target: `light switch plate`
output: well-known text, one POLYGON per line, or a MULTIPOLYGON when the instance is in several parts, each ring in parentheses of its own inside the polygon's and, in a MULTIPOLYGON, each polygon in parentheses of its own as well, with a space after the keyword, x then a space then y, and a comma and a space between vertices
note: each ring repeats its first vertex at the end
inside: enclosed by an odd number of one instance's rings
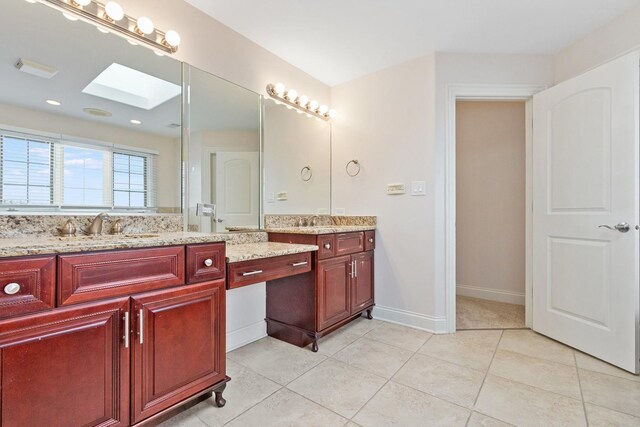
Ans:
POLYGON ((411 184, 411 195, 414 196, 419 196, 426 195, 426 182, 424 181, 412 181, 411 184))
POLYGON ((387 188, 386 193, 389 195, 398 195, 405 194, 405 184, 403 183, 395 183, 393 184, 387 184, 387 188))
POLYGON ((288 193, 285 191, 281 192, 278 192, 277 195, 277 200, 280 201, 284 201, 288 199, 288 193))

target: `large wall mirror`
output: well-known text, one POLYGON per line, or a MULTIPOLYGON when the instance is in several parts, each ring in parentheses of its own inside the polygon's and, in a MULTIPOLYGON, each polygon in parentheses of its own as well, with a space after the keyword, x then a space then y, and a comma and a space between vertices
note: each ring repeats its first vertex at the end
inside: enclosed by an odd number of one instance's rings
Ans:
POLYGON ((190 96, 186 114, 189 129, 188 156, 189 163, 188 192, 189 207, 188 222, 190 230, 204 232, 221 232, 229 230, 258 228, 261 214, 260 195, 260 148, 261 142, 260 95, 194 67, 185 65, 185 78, 188 83, 190 96), (198 216, 196 209, 197 203, 215 204, 215 216, 198 216))
POLYGON ((101 32, 96 26, 80 21, 70 21, 53 8, 20 0, 2 0, 0 19, 0 39, 4 41, 0 54, 0 211, 64 210, 68 209, 176 213, 181 212, 181 148, 182 68, 180 62, 141 46, 134 46, 119 36, 101 32))
POLYGON ((264 208, 265 214, 330 214, 331 192, 331 125, 327 122, 310 116, 270 99, 264 99, 264 208))

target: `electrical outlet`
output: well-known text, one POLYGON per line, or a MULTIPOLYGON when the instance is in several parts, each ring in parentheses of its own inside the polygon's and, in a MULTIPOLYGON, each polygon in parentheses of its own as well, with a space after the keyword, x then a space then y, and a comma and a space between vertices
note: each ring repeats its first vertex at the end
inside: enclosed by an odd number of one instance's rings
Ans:
POLYGON ((412 181, 411 184, 411 195, 414 196, 421 196, 426 195, 426 182, 424 181, 412 181))
POLYGON ((386 194, 390 195, 398 195, 405 194, 405 184, 403 183, 396 183, 394 184, 387 184, 386 194))

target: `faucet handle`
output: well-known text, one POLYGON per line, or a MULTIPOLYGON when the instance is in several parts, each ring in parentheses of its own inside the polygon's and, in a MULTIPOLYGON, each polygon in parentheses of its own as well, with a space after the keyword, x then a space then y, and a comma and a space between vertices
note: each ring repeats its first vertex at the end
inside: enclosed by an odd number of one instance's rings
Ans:
POLYGON ((118 219, 113 225, 111 230, 112 234, 123 234, 124 230, 124 225, 122 219, 118 219))

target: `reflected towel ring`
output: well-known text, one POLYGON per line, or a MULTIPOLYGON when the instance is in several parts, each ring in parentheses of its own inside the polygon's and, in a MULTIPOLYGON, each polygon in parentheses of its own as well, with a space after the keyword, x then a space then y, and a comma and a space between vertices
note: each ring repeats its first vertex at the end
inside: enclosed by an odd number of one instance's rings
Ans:
POLYGON ((311 166, 306 166, 302 168, 300 172, 301 179, 306 182, 310 181, 310 180, 312 177, 312 171, 310 167, 311 166))
POLYGON ((354 177, 358 175, 360 172, 360 166, 359 161, 354 159, 354 160, 349 161, 346 165, 346 172, 350 177, 354 177), (351 164, 355 166, 350 169, 351 164))

